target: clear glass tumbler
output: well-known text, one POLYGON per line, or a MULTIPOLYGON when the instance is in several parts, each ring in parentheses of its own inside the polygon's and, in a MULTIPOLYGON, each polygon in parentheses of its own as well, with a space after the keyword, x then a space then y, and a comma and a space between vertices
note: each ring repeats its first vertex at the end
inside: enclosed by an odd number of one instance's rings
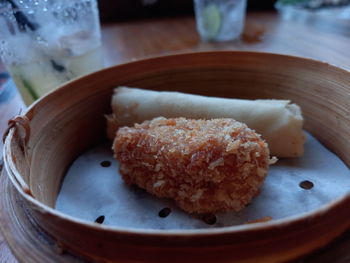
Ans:
POLYGON ((0 5, 0 54, 2 60, 13 79, 27 105, 63 83, 76 77, 99 70, 103 67, 103 58, 101 48, 101 36, 98 9, 96 0, 1 0, 0 5))
POLYGON ((0 165, 1 167, 1 162, 3 150, 3 135, 7 128, 8 124, 8 120, 21 113, 21 111, 25 109, 25 106, 22 100, 20 95, 17 90, 14 83, 8 74, 4 72, 0 72, 0 165))
POLYGON ((200 36, 203 40, 210 41, 230 41, 239 38, 243 30, 246 13, 246 0, 194 0, 194 2, 197 30, 200 36))

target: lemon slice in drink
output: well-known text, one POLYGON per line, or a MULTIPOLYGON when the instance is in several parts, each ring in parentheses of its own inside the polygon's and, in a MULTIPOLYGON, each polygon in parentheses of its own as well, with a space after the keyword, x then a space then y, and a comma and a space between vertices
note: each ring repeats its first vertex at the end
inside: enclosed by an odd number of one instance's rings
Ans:
POLYGON ((221 22, 222 18, 221 13, 219 8, 216 4, 212 3, 205 7, 202 14, 203 28, 206 36, 209 40, 213 39, 219 34, 221 27, 221 22))

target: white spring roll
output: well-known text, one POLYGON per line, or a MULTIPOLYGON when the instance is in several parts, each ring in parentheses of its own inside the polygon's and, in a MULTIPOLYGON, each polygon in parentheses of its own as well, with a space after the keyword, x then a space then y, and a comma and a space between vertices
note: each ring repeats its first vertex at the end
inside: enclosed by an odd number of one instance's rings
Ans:
POLYGON ((181 117, 197 119, 231 118, 244 123, 250 128, 261 134, 262 138, 265 139, 269 146, 271 154, 280 157, 297 157, 303 154, 304 148, 305 136, 303 130, 303 119, 299 105, 293 104, 288 100, 253 100, 233 99, 210 97, 174 92, 163 92, 124 87, 118 87, 115 91, 112 100, 112 106, 113 114, 107 116, 108 122, 108 134, 109 138, 114 139, 116 130, 119 127, 132 125, 161 116, 168 118, 181 117))

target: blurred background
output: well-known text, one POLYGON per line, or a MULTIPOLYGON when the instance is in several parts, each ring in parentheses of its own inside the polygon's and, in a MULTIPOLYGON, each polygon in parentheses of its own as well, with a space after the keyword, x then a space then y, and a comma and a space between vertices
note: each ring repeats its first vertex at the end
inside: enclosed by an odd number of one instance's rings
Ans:
MULTIPOLYGON (((193 0, 121 0, 117 1, 103 0, 99 0, 100 15, 102 22, 114 21, 118 21, 134 19, 151 18, 169 16, 180 16, 194 14, 193 5, 193 0)), ((248 11, 259 10, 265 10, 274 9, 275 0, 248 0, 248 11)))

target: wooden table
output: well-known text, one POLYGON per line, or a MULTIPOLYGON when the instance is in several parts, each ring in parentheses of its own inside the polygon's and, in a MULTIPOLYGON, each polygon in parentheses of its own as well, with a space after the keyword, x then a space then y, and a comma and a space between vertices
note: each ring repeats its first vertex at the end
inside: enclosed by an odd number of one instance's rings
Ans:
MULTIPOLYGON (((330 25, 326 23, 322 25, 311 25, 284 21, 274 12, 264 12, 260 13, 248 13, 245 30, 241 40, 228 43, 205 43, 200 41, 195 29, 194 17, 170 18, 123 22, 107 24, 103 24, 102 31, 104 53, 107 67, 113 65, 149 57, 186 52, 214 50, 240 50, 269 52, 307 57, 327 62, 350 70, 350 26, 338 21, 332 21, 330 25)), ((295 262, 350 262, 350 230, 340 238, 328 246, 295 262)), ((17 262, 12 256, 1 235, 0 236, 0 262, 17 262)), ((0 72, 2 65, 0 63, 0 72)))

